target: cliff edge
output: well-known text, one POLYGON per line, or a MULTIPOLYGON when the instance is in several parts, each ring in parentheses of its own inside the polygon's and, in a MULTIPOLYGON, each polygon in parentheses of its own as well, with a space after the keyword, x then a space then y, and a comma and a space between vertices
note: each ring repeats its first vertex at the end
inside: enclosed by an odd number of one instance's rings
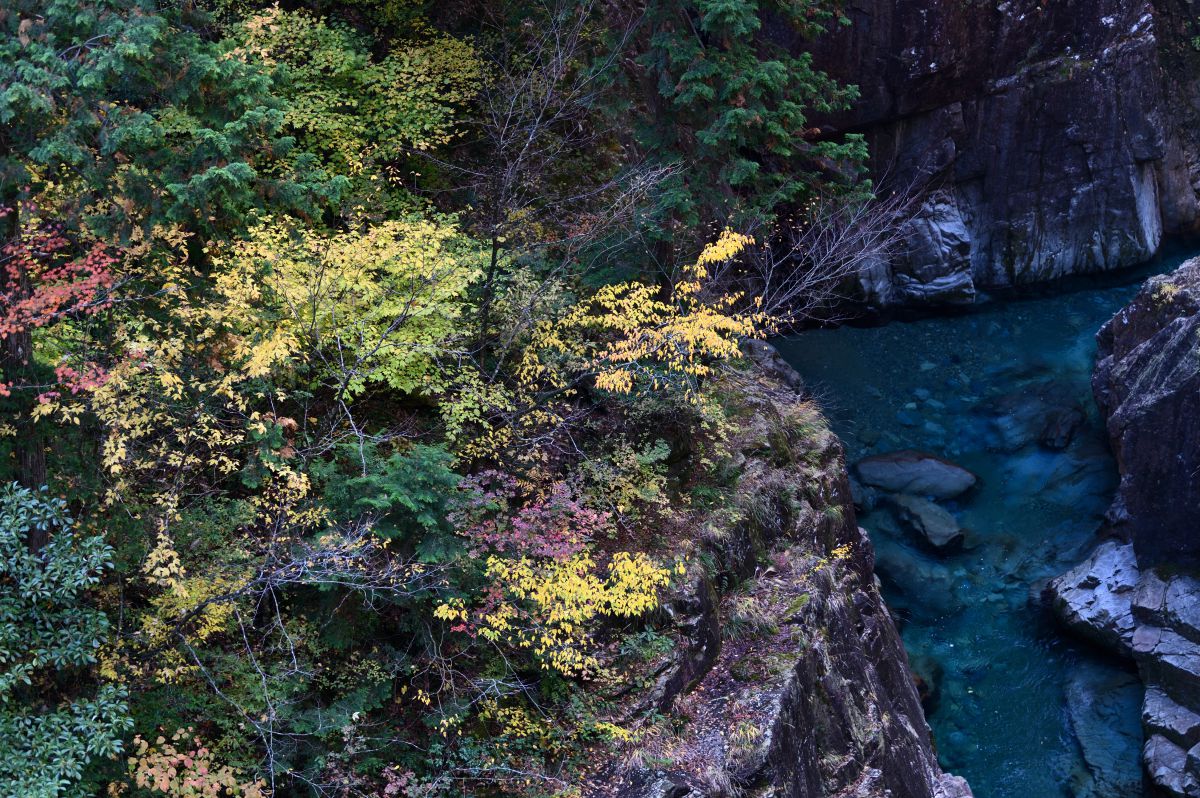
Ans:
POLYGON ((804 797, 966 798, 972 794, 965 781, 940 770, 903 645, 876 585, 872 544, 856 522, 842 447, 815 405, 796 390, 801 380, 765 344, 755 343, 750 353, 761 367, 730 387, 730 399, 743 409, 728 460, 717 466, 729 475, 727 496, 708 510, 693 552, 688 586, 669 602, 667 612, 676 646, 652 668, 640 700, 642 710, 660 717, 624 755, 625 762, 592 785, 589 795, 641 796, 648 798, 715 798, 728 795, 804 797))

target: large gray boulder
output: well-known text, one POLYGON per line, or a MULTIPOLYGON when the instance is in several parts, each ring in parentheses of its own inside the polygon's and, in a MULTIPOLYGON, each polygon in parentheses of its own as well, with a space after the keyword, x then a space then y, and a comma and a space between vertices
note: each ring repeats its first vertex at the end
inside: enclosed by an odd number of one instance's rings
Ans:
POLYGON ((1132 656, 1135 625, 1133 603, 1139 580, 1140 572, 1131 546, 1109 541, 1102 544, 1084 561, 1069 571, 1050 581, 1047 589, 1056 613, 1067 627, 1078 633, 1127 656, 1132 656))
POLYGON ((990 408, 993 414, 991 426, 996 438, 995 447, 1007 452, 1014 452, 1035 442, 1048 449, 1061 451, 1067 447, 1086 417, 1080 398, 1069 384, 1054 380, 1048 380, 1034 385, 1028 385, 1004 395, 993 402, 990 408))
POLYGON ((966 492, 977 483, 976 476, 960 466, 931 454, 914 450, 902 450, 871 456, 858 461, 855 467, 858 476, 862 483, 891 492, 945 499, 954 498, 966 492))
POLYGON ((922 536, 927 542, 936 548, 943 548, 962 540, 963 532, 954 516, 944 508, 922 497, 901 494, 891 497, 889 501, 900 521, 922 536))

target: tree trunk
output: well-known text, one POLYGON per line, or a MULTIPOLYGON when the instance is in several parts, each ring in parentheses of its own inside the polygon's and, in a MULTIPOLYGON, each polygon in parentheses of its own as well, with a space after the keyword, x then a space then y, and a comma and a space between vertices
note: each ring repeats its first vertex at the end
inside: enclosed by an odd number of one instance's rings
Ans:
POLYGON ((491 237, 491 251, 489 264, 485 278, 485 282, 480 304, 479 325, 477 347, 481 360, 488 341, 488 330, 490 326, 491 307, 494 297, 500 246, 498 235, 495 231, 491 237))

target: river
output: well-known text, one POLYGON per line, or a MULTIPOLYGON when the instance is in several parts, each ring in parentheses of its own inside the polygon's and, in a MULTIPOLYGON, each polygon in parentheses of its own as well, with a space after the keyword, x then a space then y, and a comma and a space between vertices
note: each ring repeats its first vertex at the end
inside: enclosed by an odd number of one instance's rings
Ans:
POLYGON ((781 353, 805 378, 844 441, 849 463, 868 455, 909 448, 934 453, 974 471, 980 482, 968 495, 943 503, 965 531, 961 547, 937 552, 899 520, 885 499, 859 517, 876 546, 878 573, 916 672, 924 683, 928 716, 943 767, 967 778, 978 798, 1134 798, 1145 794, 1141 775, 1140 684, 1132 667, 1062 635, 1038 600, 1043 581, 1064 571, 1087 555, 1115 488, 1116 472, 1090 391, 1096 330, 1131 299, 1148 274, 1172 269, 1193 252, 1174 251, 1140 272, 1062 283, 1033 296, 990 301, 965 312, 873 326, 815 330, 775 341, 781 353), (1045 433, 1050 418, 1057 419, 1054 435, 1045 433))

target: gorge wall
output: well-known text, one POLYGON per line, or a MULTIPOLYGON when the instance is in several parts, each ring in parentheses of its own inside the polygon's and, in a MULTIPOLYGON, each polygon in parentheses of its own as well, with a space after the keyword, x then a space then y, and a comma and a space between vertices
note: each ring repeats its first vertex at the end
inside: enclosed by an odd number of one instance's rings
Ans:
POLYGON ((1098 334, 1099 350, 1093 386, 1098 405, 1106 418, 1110 440, 1121 474, 1121 484, 1107 520, 1113 531, 1130 542, 1142 566, 1200 569, 1200 325, 1200 259, 1192 259, 1170 275, 1151 278, 1132 303, 1109 322, 1098 334))
POLYGON ((1130 266, 1152 257, 1165 235, 1195 231, 1200 217, 1196 196, 1200 180, 1196 118, 1200 95, 1194 75, 1200 75, 1199 53, 1192 46, 1196 13, 1191 0, 984 0, 853 0, 846 11, 853 24, 802 48, 813 48, 816 63, 845 83, 858 84, 862 96, 850 112, 814 121, 827 133, 861 132, 870 142, 874 169, 887 189, 913 192, 917 212, 905 225, 902 244, 889 262, 878 262, 862 279, 862 292, 872 305, 970 303, 981 291, 1130 266))
POLYGON ((1119 465, 1121 483, 1105 524, 1113 539, 1102 544, 1086 561, 1052 582, 1049 591, 1054 608, 1068 627, 1136 661, 1146 688, 1142 717, 1146 740, 1142 758, 1153 781, 1177 796, 1200 796, 1200 259, 1192 259, 1170 275, 1150 279, 1133 302, 1114 317, 1099 333, 1099 357, 1093 385, 1119 465))

